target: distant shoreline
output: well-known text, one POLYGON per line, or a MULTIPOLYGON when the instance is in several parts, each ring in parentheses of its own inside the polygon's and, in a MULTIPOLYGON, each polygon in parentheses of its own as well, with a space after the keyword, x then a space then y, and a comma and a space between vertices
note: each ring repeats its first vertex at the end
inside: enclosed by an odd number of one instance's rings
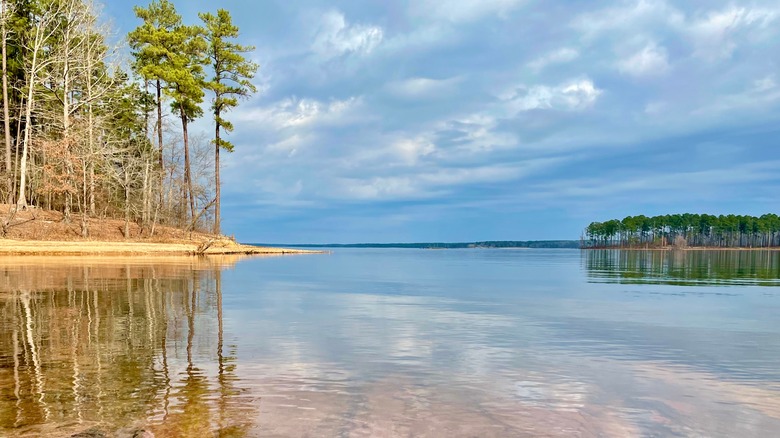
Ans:
POLYGON ((401 243, 362 243, 340 244, 276 244, 258 243, 257 245, 273 247, 304 248, 371 248, 380 249, 384 248, 405 249, 579 249, 581 243, 577 240, 540 240, 538 241, 492 241, 470 242, 423 242, 401 243))

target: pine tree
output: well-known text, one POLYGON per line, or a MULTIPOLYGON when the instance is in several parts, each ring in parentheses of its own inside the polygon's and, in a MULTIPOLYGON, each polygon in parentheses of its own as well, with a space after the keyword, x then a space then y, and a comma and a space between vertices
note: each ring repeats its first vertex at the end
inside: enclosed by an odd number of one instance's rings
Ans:
POLYGON ((170 67, 163 76, 169 85, 167 93, 173 100, 171 107, 174 112, 178 112, 182 125, 182 129, 184 152, 184 172, 187 194, 190 210, 190 227, 194 226, 197 216, 195 210, 189 146, 188 124, 203 113, 200 106, 204 96, 204 78, 203 67, 205 60, 206 43, 202 35, 202 28, 195 26, 182 26, 177 27, 174 31, 174 42, 176 49, 170 59, 170 67))
POLYGON ((238 98, 248 96, 257 91, 251 80, 259 67, 242 55, 255 49, 251 46, 242 46, 230 40, 239 36, 239 30, 232 22, 231 16, 227 10, 219 9, 216 15, 205 13, 198 14, 205 25, 205 37, 207 41, 209 61, 213 70, 213 77, 206 85, 214 94, 212 105, 215 124, 215 209, 214 234, 220 234, 221 187, 220 176, 220 148, 230 152, 234 151, 234 145, 228 141, 221 138, 221 130, 232 132, 233 124, 223 118, 223 114, 238 105, 238 98))
POLYGON ((12 182, 13 178, 11 160, 11 139, 10 126, 8 81, 7 50, 7 41, 8 37, 7 24, 10 15, 7 0, 0 0, 0 33, 2 37, 1 50, 0 56, 2 57, 2 93, 3 119, 5 150, 4 170, 6 174, 6 202, 10 204, 13 198, 12 189, 12 182))
POLYGON ((172 3, 167 0, 154 0, 147 8, 135 7, 136 15, 145 22, 129 35, 130 44, 134 50, 136 71, 146 80, 156 80, 157 92, 158 115, 157 128, 161 170, 163 166, 162 159, 162 117, 161 102, 163 93, 172 98, 171 109, 181 119, 184 150, 184 169, 186 188, 185 197, 189 203, 190 218, 196 218, 194 201, 189 148, 188 123, 203 114, 200 105, 204 96, 203 85, 203 68, 206 45, 200 27, 183 25, 172 3))
POLYGON ((160 192, 160 205, 163 197, 162 183, 164 175, 162 114, 162 95, 165 78, 170 77, 171 60, 177 50, 175 31, 182 26, 181 16, 176 11, 172 3, 167 0, 153 0, 147 8, 135 7, 134 11, 137 17, 143 20, 142 24, 128 35, 128 40, 135 59, 133 66, 134 70, 146 81, 153 81, 155 85, 157 113, 156 130, 157 138, 160 192))

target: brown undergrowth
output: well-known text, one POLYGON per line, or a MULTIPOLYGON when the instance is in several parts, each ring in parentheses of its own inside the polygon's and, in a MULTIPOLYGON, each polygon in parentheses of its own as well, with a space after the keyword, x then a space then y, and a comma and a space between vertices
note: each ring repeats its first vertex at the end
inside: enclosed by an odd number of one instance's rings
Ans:
POLYGON ((8 204, 0 204, 0 235, 0 254, 20 255, 25 254, 50 255, 109 254, 122 255, 147 254, 186 255, 217 254, 256 254, 309 253, 313 251, 308 251, 277 248, 265 248, 239 244, 229 237, 194 231, 190 232, 176 227, 157 225, 152 236, 149 229, 143 229, 135 222, 129 223, 129 237, 124 236, 125 221, 121 219, 101 218, 86 218, 89 237, 82 237, 81 233, 82 219, 80 215, 73 214, 68 222, 62 212, 45 210, 33 207, 15 211, 16 207, 8 204))

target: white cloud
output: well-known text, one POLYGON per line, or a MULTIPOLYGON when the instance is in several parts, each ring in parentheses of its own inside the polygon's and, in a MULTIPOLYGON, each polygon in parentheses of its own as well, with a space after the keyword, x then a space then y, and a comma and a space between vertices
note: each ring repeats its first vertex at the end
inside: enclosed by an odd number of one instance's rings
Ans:
POLYGON ((436 167, 416 168, 410 172, 385 176, 372 176, 338 179, 335 197, 363 200, 380 200, 417 199, 439 197, 456 190, 461 186, 488 183, 497 183, 522 179, 531 175, 546 171, 553 167, 567 161, 572 158, 551 157, 528 159, 519 162, 481 165, 443 166, 439 163, 436 167))
POLYGON ((696 108, 691 114, 697 116, 704 116, 708 119, 717 115, 737 114, 744 117, 752 111, 752 116, 754 120, 759 115, 763 116, 770 114, 769 110, 780 102, 780 90, 776 85, 773 76, 768 76, 761 79, 757 80, 742 90, 732 93, 719 95, 718 99, 696 108))
MULTIPOLYGON (((509 133, 501 132, 497 131, 498 122, 495 118, 484 114, 476 113, 456 120, 452 120, 439 124, 438 130, 446 132, 458 131, 461 135, 450 140, 457 144, 456 150, 468 152, 468 155, 479 152, 488 152, 496 149, 509 148, 517 145, 518 141, 516 137, 509 133)), ((447 153, 452 155, 455 151, 449 150, 447 153)))
POLYGON ((769 181, 778 180, 775 170, 780 163, 777 160, 757 163, 746 163, 725 168, 675 172, 647 173, 643 175, 631 175, 620 179, 613 175, 603 178, 588 178, 564 179, 535 186, 533 197, 562 199, 569 198, 587 199, 621 195, 635 196, 642 193, 664 191, 672 192, 679 191, 689 194, 698 193, 716 196, 719 192, 718 188, 732 187, 739 184, 746 184, 758 181, 769 181))
POLYGON ((418 138, 407 139, 403 139, 393 144, 393 150, 404 159, 405 162, 409 164, 415 164, 419 158, 427 156, 433 153, 436 149, 435 145, 430 141, 423 137, 416 137, 418 138))
POLYGON ((667 72, 670 68, 667 55, 667 51, 664 47, 660 47, 653 43, 649 43, 641 50, 635 53, 631 56, 618 62, 618 68, 622 73, 637 77, 659 76, 667 72))
POLYGON ((435 19, 442 19, 456 23, 477 20, 489 15, 496 15, 503 16, 524 2, 524 0, 418 0, 411 3, 411 10, 414 15, 435 19))
POLYGON ((758 80, 753 83, 755 92, 763 92, 772 90, 776 88, 777 84, 773 75, 770 75, 758 80))
POLYGON ((346 197, 365 200, 374 199, 390 199, 403 197, 412 198, 420 195, 418 188, 414 186, 413 182, 410 178, 394 177, 378 177, 371 180, 349 179, 344 179, 341 181, 344 186, 346 197))
POLYGON ((550 65, 570 62, 578 58, 580 55, 578 51, 572 48, 564 47, 549 53, 536 59, 528 64, 528 66, 532 71, 538 72, 550 65))
POLYGON ((612 35, 615 30, 625 30, 635 34, 641 32, 646 28, 657 30, 664 27, 680 28, 685 20, 684 14, 677 9, 669 5, 663 0, 641 0, 631 3, 625 3, 620 6, 607 8, 594 12, 590 12, 577 17, 573 22, 574 27, 582 32, 586 40, 602 35, 612 35))
POLYGON ((330 11, 323 16, 321 26, 310 49, 320 57, 327 60, 349 54, 359 54, 363 55, 371 53, 381 42, 383 38, 383 31, 381 27, 368 25, 348 24, 343 14, 337 11, 330 11))
POLYGON ((769 35, 777 32, 777 26, 773 24, 780 16, 780 9, 769 9, 738 7, 732 5, 724 10, 711 12, 701 19, 694 21, 690 26, 689 31, 696 47, 696 54, 700 57, 712 60, 730 58, 738 46, 737 39, 744 32, 744 38, 758 38, 764 36, 764 31, 769 31, 769 35))
POLYGON ((524 170, 520 167, 494 165, 468 168, 441 168, 431 172, 427 171, 409 175, 378 177, 364 179, 358 178, 342 179, 341 183, 343 187, 341 195, 362 200, 413 198, 425 198, 446 193, 449 187, 485 182, 503 181, 519 177, 524 170))
POLYGON ((399 81, 391 82, 384 87, 389 93, 397 97, 408 99, 427 99, 443 97, 452 92, 460 81, 459 77, 444 79, 439 80, 421 77, 416 77, 399 81))
POLYGON ((576 110, 581 110, 592 106, 604 90, 596 88, 592 81, 588 79, 580 79, 552 87, 544 85, 539 85, 528 88, 524 87, 519 87, 512 97, 506 102, 510 115, 514 116, 521 112, 537 109, 576 110))
POLYGON ((278 130, 286 128, 299 128, 316 124, 336 124, 347 114, 361 103, 361 98, 354 97, 344 100, 333 100, 327 103, 315 99, 288 97, 267 107, 257 108, 246 111, 237 111, 233 117, 238 121, 249 122, 267 129, 278 130))
POLYGON ((270 144, 266 149, 267 152, 283 154, 289 157, 296 155, 300 147, 306 144, 311 139, 307 136, 296 133, 275 143, 270 144))

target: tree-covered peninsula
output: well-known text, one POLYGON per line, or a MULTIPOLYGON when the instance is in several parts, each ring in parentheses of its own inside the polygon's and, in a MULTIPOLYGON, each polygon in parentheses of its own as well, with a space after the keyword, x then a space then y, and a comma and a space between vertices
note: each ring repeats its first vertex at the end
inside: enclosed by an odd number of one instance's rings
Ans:
POLYGON ((251 81, 258 67, 246 55, 254 48, 237 43, 239 32, 226 9, 200 14, 200 23, 184 23, 169 0, 154 0, 146 7, 134 8, 139 26, 115 48, 110 45, 111 29, 103 23, 97 4, 90 0, 0 0, 0 32, 2 36, 2 125, 4 146, 0 150, 0 202, 8 204, 1 215, 2 235, 25 221, 21 212, 32 208, 60 212, 64 223, 72 224, 81 237, 89 237, 96 218, 123 220, 123 236, 152 236, 163 227, 220 232, 219 150, 233 151, 233 146, 224 136, 233 129, 227 113, 256 90, 251 81), (210 135, 190 132, 190 124, 206 112, 211 115, 213 129, 210 135))
POLYGON ((686 246, 724 248, 757 248, 780 247, 780 217, 775 214, 765 214, 759 217, 744 215, 726 215, 692 214, 686 213, 648 217, 643 215, 626 217, 622 220, 614 219, 603 222, 593 222, 586 228, 583 238, 583 248, 637 248, 673 246, 682 247, 686 246))

